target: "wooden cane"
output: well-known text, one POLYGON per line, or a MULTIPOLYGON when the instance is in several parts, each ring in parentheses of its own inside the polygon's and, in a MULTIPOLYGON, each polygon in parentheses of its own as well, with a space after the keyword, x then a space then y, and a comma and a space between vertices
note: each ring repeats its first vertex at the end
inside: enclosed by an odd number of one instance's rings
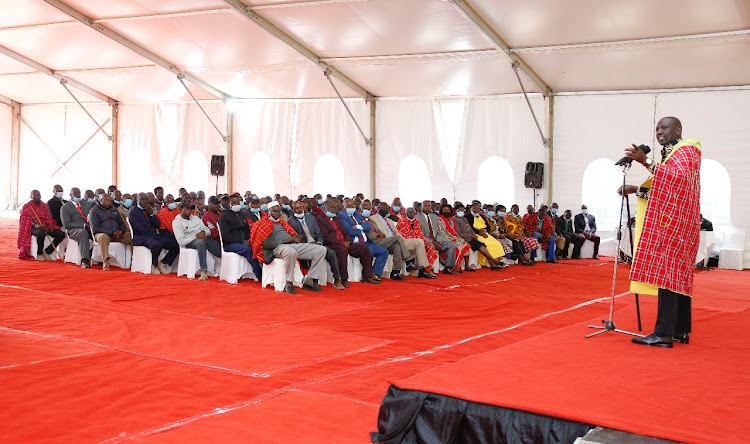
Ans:
MULTIPOLYGON (((52 245, 54 250, 57 255, 57 259, 55 260, 62 261, 63 261, 63 259, 59 252, 54 244, 53 240, 45 231, 45 235, 48 240, 49 240, 51 245, 52 245)), ((29 207, 34 214, 34 215, 38 222, 40 226, 44 225, 41 221, 38 215, 35 210, 31 207, 29 207)))

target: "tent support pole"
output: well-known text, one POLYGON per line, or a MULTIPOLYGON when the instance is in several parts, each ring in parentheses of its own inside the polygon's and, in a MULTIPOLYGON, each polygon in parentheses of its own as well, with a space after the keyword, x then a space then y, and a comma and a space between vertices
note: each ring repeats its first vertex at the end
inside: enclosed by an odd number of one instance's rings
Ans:
POLYGON ((373 199, 376 197, 376 184, 377 186, 376 177, 376 159, 377 161, 376 152, 377 141, 376 138, 376 100, 371 100, 369 104, 370 118, 370 142, 369 146, 370 150, 370 198, 373 199))
POLYGON ((185 76, 178 73, 177 78, 179 82, 180 82, 191 97, 201 110, 206 117, 216 130, 222 138, 223 141, 228 142, 229 140, 229 136, 223 134, 222 132, 216 124, 190 90, 184 82, 185 76))
POLYGON ((331 72, 328 68, 324 73, 324 74, 334 90, 350 116, 368 146, 372 146, 373 140, 367 137, 347 104, 339 92, 337 88, 331 78, 331 72))
POLYGON ((118 157, 119 155, 119 123, 118 119, 119 107, 117 104, 113 104, 111 108, 112 136, 112 184, 119 187, 118 157))
POLYGON ((12 208, 17 210, 19 201, 19 184, 20 162, 20 140, 21 118, 21 107, 18 102, 12 101, 11 104, 13 110, 12 115, 11 151, 11 178, 10 185, 11 193, 10 197, 12 208))
POLYGON ((554 188, 553 178, 554 156, 554 114, 555 96, 551 95, 546 98, 545 102, 547 115, 547 119, 548 143, 547 147, 548 163, 549 167, 547 169, 548 173, 547 184, 548 184, 547 191, 547 202, 552 203, 554 188))
POLYGON ((233 138, 234 118, 234 114, 227 111, 227 125, 226 152, 226 192, 229 193, 234 189, 233 182, 233 138))
POLYGON ((99 130, 101 130, 104 135, 111 141, 113 140, 113 136, 110 136, 103 128, 104 124, 99 124, 97 120, 93 117, 87 109, 78 99, 73 93, 67 86, 67 79, 61 79, 60 83, 63 87, 75 101, 79 106, 88 116, 92 120, 99 130))

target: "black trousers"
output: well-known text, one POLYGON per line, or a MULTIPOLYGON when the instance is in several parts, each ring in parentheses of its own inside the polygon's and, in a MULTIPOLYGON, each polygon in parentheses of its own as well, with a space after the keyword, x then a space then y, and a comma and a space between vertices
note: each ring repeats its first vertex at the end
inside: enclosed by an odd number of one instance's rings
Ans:
POLYGON ((676 334, 687 333, 691 333, 691 306, 692 298, 688 296, 682 295, 669 290, 660 288, 658 291, 658 308, 656 325, 654 331, 657 336, 672 336, 676 334))
POLYGON ((37 244, 37 255, 41 255, 44 250, 48 254, 52 254, 54 250, 54 247, 58 246, 65 238, 65 234, 59 229, 55 229, 48 233, 47 233, 41 228, 32 227, 31 232, 32 235, 37 237, 38 241, 37 244), (52 245, 48 246, 46 250, 43 248, 46 237, 48 234, 52 240, 52 245))

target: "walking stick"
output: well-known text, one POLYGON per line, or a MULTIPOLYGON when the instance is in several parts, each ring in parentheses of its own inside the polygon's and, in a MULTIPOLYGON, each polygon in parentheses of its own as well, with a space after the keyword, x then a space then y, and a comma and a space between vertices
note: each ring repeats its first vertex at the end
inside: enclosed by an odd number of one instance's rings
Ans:
MULTIPOLYGON (((57 259, 55 260, 62 261, 63 259, 59 252, 54 244, 53 239, 45 232, 46 239, 47 238, 50 242, 50 243, 54 250, 57 255, 57 259)), ((40 226, 44 225, 41 221, 38 215, 34 209, 30 206, 29 208, 30 208, 38 222, 40 226)))

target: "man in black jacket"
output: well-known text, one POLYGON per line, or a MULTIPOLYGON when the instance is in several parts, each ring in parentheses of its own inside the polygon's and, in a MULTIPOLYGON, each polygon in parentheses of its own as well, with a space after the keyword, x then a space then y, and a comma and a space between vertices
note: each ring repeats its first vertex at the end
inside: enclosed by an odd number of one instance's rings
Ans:
POLYGON ((100 201, 91 209, 88 215, 88 220, 95 239, 101 249, 103 268, 104 271, 110 271, 110 266, 108 262, 110 257, 109 250, 109 246, 110 242, 116 242, 132 246, 132 238, 126 227, 124 222, 118 211, 112 204, 112 197, 108 194, 103 194, 100 201))
POLYGON ((48 200, 47 204, 49 208, 52 217, 56 222, 59 227, 63 226, 60 213, 61 208, 67 201, 63 199, 63 190, 62 186, 58 184, 53 187, 53 197, 48 200))
POLYGON ((228 210, 221 213, 218 222, 224 251, 238 254, 246 259, 250 264, 256 277, 260 280, 262 271, 260 263, 253 256, 250 237, 250 227, 245 216, 240 213, 242 197, 238 194, 231 196, 228 210))

